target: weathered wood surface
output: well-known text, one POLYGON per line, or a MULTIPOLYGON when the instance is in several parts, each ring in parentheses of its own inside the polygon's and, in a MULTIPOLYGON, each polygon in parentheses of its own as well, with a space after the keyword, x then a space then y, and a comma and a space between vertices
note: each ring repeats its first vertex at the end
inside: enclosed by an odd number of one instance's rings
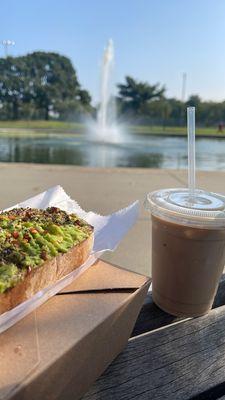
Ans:
POLYGON ((139 399, 137 400, 156 399, 189 399, 224 382, 225 378, 225 305, 219 309, 215 309, 207 316, 186 321, 138 336, 130 340, 125 350, 99 379, 86 396, 85 400, 97 399, 106 400, 139 399))
POLYGON ((130 400, 134 399, 143 400, 178 400, 225 399, 225 306, 218 306, 225 303, 225 280, 223 276, 215 302, 216 307, 208 315, 199 318, 177 321, 167 314, 162 312, 152 304, 151 296, 149 296, 142 310, 133 333, 146 332, 130 339, 126 348, 117 358, 86 394, 83 400, 130 400))
POLYGON ((154 304, 152 298, 151 294, 147 294, 149 295, 147 296, 144 304, 139 315, 131 336, 136 336, 146 332, 149 332, 163 326, 166 326, 183 319, 184 318, 181 318, 175 317, 163 311, 154 304))

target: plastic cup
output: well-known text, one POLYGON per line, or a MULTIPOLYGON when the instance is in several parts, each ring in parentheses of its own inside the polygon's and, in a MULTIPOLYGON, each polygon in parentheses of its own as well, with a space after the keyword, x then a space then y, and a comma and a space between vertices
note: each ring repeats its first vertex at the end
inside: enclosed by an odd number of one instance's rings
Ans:
POLYGON ((153 300, 161 309, 175 316, 193 317, 205 314, 211 309, 225 262, 225 197, 218 194, 197 190, 190 196, 190 189, 167 189, 154 192, 148 194, 146 203, 152 214, 152 272, 153 300))

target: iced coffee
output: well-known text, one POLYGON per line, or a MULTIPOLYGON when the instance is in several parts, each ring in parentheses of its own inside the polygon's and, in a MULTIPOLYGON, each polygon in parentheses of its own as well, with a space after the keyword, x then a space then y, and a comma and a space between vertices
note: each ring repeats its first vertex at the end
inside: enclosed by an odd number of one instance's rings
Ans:
POLYGON ((217 194, 196 190, 195 195, 190 198, 190 194, 187 189, 169 189, 148 194, 148 202, 150 206, 152 217, 152 269, 153 299, 157 305, 165 311, 174 315, 192 317, 205 314, 211 309, 225 262, 225 198, 217 194))

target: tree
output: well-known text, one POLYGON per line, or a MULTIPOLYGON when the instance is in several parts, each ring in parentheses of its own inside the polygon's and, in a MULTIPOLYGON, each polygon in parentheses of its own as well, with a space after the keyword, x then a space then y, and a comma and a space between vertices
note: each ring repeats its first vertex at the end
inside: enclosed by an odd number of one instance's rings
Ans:
POLYGON ((68 58, 55 53, 35 52, 26 56, 29 73, 29 79, 30 95, 34 100, 37 107, 44 112, 44 118, 49 119, 49 113, 58 113, 65 103, 75 101, 79 101, 85 106, 90 105, 90 101, 91 99, 87 92, 82 90, 79 83, 74 69, 71 62, 68 58), (84 103, 84 93, 86 93, 86 98, 84 103))
POLYGON ((18 119, 26 114, 30 118, 35 117, 48 119, 50 115, 61 117, 66 114, 65 109, 67 104, 69 108, 69 112, 76 114, 91 111, 91 98, 88 92, 82 89, 74 69, 71 62, 68 58, 56 53, 39 52, 36 52, 20 57, 8 57, 5 59, 0 59, 0 105, 2 109, 2 115, 7 116, 8 119, 18 119), (63 109, 62 115, 60 114, 63 109))
POLYGON ((126 84, 118 84, 119 92, 119 100, 121 107, 122 112, 129 113, 131 112, 137 115, 143 114, 143 112, 147 105, 153 100, 159 100, 163 98, 165 93, 165 87, 162 87, 158 84, 150 85, 146 82, 141 82, 137 81, 130 76, 126 76, 125 81, 126 79, 126 84))
POLYGON ((77 94, 78 98, 77 100, 79 100, 82 104, 83 105, 89 107, 90 107, 91 99, 91 97, 87 90, 80 89, 77 94))
POLYGON ((4 59, 0 58, 0 99, 2 111, 8 114, 9 119, 17 119, 19 115, 19 109, 22 103, 27 101, 27 85, 25 77, 26 73, 26 67, 24 61, 22 57, 14 58, 8 57, 4 59))
POLYGON ((169 98, 168 101, 170 105, 171 109, 170 118, 170 122, 169 120, 170 125, 181 125, 185 124, 185 107, 186 109, 185 103, 181 101, 174 98, 169 98))
POLYGON ((187 101, 186 104, 188 106, 192 106, 198 108, 200 106, 201 102, 201 98, 197 95, 191 95, 187 101))

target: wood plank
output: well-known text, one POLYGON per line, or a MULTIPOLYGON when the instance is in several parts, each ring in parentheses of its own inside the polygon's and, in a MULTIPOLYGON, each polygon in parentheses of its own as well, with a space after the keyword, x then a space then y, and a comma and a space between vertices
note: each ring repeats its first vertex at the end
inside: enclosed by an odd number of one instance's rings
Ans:
MULTIPOLYGON (((166 326, 179 321, 184 320, 184 318, 179 317, 175 317, 159 309, 153 302, 151 294, 148 294, 144 304, 138 318, 131 336, 136 336, 142 334, 142 333, 151 331, 161 327, 166 326)), ((221 279, 215 300, 213 306, 215 308, 225 304, 225 273, 221 279)))
POLYGON ((213 308, 219 307, 220 306, 225 305, 225 274, 223 274, 221 278, 217 293, 214 301, 213 308))
MULTIPOLYGON (((225 379, 225 306, 210 311, 209 315, 175 324, 130 339, 124 352, 116 359, 85 396, 83 400, 130 400, 134 399, 143 400, 172 400, 201 399, 200 395, 206 393, 211 389, 211 395, 219 384, 222 389, 220 396, 225 395, 225 385, 222 385, 225 379)), ((219 397, 204 397, 213 399, 219 397)))
POLYGON ((131 336, 136 336, 146 332, 149 332, 163 326, 166 326, 183 319, 182 318, 175 317, 163 311, 154 304, 152 298, 151 294, 148 294, 144 304, 140 312, 131 336))

